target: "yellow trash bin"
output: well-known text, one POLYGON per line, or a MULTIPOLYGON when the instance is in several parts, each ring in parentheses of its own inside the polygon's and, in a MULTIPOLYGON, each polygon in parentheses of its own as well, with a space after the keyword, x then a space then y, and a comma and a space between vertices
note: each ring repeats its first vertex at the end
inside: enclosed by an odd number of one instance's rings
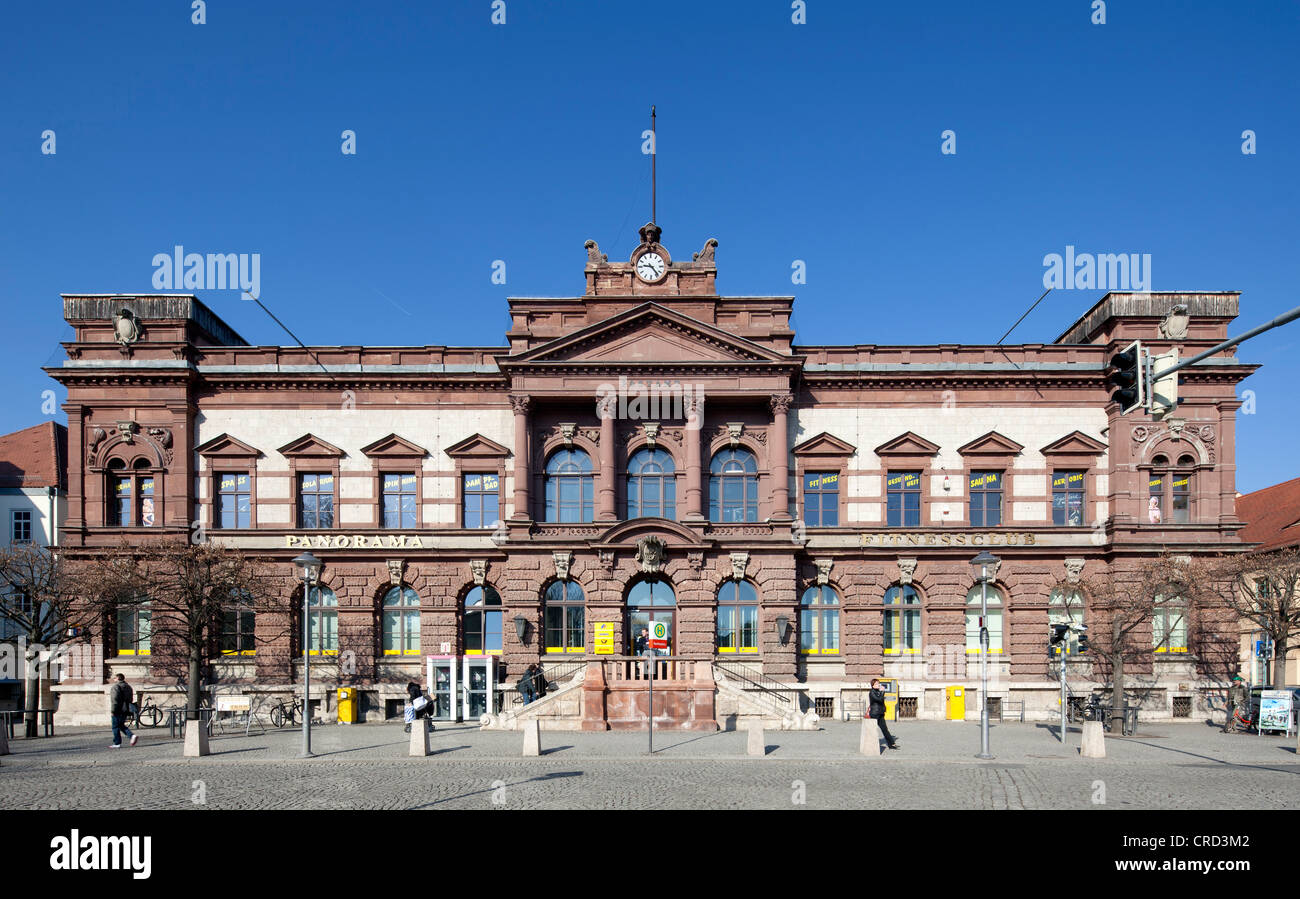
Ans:
POLYGON ((964 688, 960 686, 947 686, 946 691, 947 720, 965 720, 965 703, 964 688))
POLYGON ((338 715, 337 719, 339 723, 356 723, 357 717, 357 694, 355 688, 339 688, 337 692, 337 703, 338 715))

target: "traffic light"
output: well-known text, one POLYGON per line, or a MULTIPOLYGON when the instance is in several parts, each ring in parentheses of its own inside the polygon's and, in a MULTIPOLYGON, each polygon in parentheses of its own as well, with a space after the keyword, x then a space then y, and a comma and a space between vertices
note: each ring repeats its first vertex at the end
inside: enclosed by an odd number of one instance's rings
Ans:
POLYGON ((1151 387, 1149 399, 1151 416, 1157 420, 1174 411, 1179 402, 1178 395, 1178 373, 1163 376, 1163 372, 1178 364, 1179 358, 1178 350, 1176 348, 1165 354, 1151 357, 1151 387))
POLYGON ((1081 654, 1087 652, 1088 648, 1087 625, 1079 625, 1077 629, 1077 633, 1076 652, 1081 654))
POLYGON ((1145 361, 1140 340, 1135 340, 1122 351, 1114 355, 1108 363, 1107 383, 1112 387, 1111 399, 1120 404, 1123 415, 1146 405, 1146 382, 1144 370, 1145 361))
POLYGON ((1059 656, 1065 648, 1065 642, 1070 629, 1068 624, 1050 624, 1051 633, 1049 639, 1049 659, 1059 656))

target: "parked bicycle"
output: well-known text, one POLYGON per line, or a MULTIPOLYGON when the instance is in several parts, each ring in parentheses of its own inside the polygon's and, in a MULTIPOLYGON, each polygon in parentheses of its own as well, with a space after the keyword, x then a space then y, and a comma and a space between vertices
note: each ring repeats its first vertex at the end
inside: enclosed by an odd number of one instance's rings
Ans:
POLYGON ((162 711, 152 699, 147 698, 143 692, 139 694, 139 701, 135 705, 134 725, 138 728, 143 727, 153 728, 158 726, 162 719, 162 711))
POLYGON ((270 720, 275 727, 280 728, 286 724, 295 725, 301 722, 301 705, 296 698, 291 702, 280 699, 270 708, 270 720))

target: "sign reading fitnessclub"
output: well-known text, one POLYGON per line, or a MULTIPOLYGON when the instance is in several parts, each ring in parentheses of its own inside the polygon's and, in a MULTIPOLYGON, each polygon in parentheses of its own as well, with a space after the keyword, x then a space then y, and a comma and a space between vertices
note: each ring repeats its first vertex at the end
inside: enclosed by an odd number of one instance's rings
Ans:
POLYGON ((1037 543, 1037 534, 1026 532, 989 532, 972 534, 962 533, 866 533, 860 535, 860 546, 959 546, 968 545, 979 546, 1016 545, 1031 546, 1037 543))
POLYGON ((285 536, 287 548, 327 548, 388 549, 426 548, 419 535, 402 534, 370 535, 297 535, 289 534, 285 536))

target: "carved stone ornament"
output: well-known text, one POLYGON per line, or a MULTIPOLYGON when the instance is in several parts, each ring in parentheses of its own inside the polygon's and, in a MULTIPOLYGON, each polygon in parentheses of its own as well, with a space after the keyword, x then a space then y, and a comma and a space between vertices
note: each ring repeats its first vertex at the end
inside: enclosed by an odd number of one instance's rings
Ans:
POLYGON ((704 562, 704 555, 703 551, 687 551, 687 560, 689 567, 693 570, 698 572, 703 568, 704 562))
POLYGON ((401 586, 403 574, 405 567, 405 561, 400 559, 387 561, 390 583, 393 586, 401 586))
POLYGON ((604 263, 608 261, 607 255, 601 252, 596 241, 589 238, 585 243, 584 246, 587 251, 589 264, 595 264, 604 263))
POLYGON ((1174 440, 1181 440, 1183 431, 1186 425, 1186 420, 1182 418, 1169 418, 1167 421, 1171 435, 1174 440))
POLYGON ((664 566, 666 554, 666 545, 662 539, 652 536, 642 537, 637 542, 636 560, 642 573, 649 574, 659 574, 664 566))
POLYGON ((899 583, 903 585, 910 585, 913 580, 913 576, 918 563, 917 559, 913 558, 899 558, 897 561, 899 569, 899 583))
POLYGON ((693 261, 709 263, 714 262, 715 258, 715 251, 718 245, 718 241, 713 238, 709 238, 706 242, 702 250, 693 255, 693 261))
POLYGON ((147 433, 156 439, 160 446, 166 449, 170 449, 172 445, 172 434, 169 429, 156 427, 148 429, 147 433))
POLYGON ((122 437, 122 442, 129 444, 134 444, 134 436, 139 430, 139 425, 132 421, 117 421, 117 428, 122 437))
POLYGON ((559 430, 566 447, 572 447, 573 439, 577 429, 576 423, 560 423, 559 430))
POLYGON ((744 579, 749 559, 749 552, 730 552, 731 569, 731 578, 737 581, 741 581, 744 579))
POLYGON ((118 344, 124 347, 130 346, 139 340, 143 330, 139 321, 129 309, 122 308, 119 312, 114 314, 114 326, 115 338, 118 344))
POLYGON ((1133 441, 1137 443, 1142 443, 1147 439, 1150 433, 1150 429, 1146 426, 1140 425, 1132 429, 1131 434, 1133 441))
POLYGON ((828 584, 830 573, 834 563, 834 559, 815 559, 814 561, 817 571, 816 581, 819 586, 824 586, 828 584))
POLYGON ((615 563, 615 554, 613 550, 602 549, 598 551, 598 560, 601 567, 606 571, 612 571, 615 563))
POLYGON ((646 437, 648 447, 654 449, 660 430, 660 424, 657 422, 646 422, 643 426, 646 437))
POLYGON ((1080 581, 1085 562, 1084 558, 1066 558, 1064 561, 1066 572, 1066 580, 1069 585, 1077 585, 1080 581))
POLYGON ((613 419, 617 419, 617 397, 612 395, 602 397, 598 400, 596 405, 597 411, 597 418, 602 421, 613 419))
POLYGON ((98 448, 99 444, 103 442, 107 435, 103 428, 99 427, 94 427, 90 433, 89 448, 92 453, 98 448))
POLYGON ((1189 320, 1188 308, 1184 303, 1173 307, 1167 314, 1159 326, 1159 333, 1162 338, 1179 341, 1187 339, 1189 320))
POLYGON ((739 422, 728 422, 726 425, 726 431, 730 441, 730 445, 733 449, 738 446, 744 430, 744 424, 739 422))
POLYGON ((570 569, 573 558, 573 553, 569 551, 553 551, 552 556, 555 568, 556 577, 561 581, 568 581, 570 574, 570 569))
POLYGON ((485 585, 486 573, 488 562, 485 560, 471 560, 470 564, 473 581, 475 585, 480 587, 485 585))
POLYGON ((517 415, 525 415, 529 410, 531 402, 531 396, 526 395, 512 395, 510 398, 513 413, 517 415))
POLYGON ((769 403, 773 412, 777 414, 786 413, 793 401, 793 396, 790 394, 776 394, 769 397, 769 403))

